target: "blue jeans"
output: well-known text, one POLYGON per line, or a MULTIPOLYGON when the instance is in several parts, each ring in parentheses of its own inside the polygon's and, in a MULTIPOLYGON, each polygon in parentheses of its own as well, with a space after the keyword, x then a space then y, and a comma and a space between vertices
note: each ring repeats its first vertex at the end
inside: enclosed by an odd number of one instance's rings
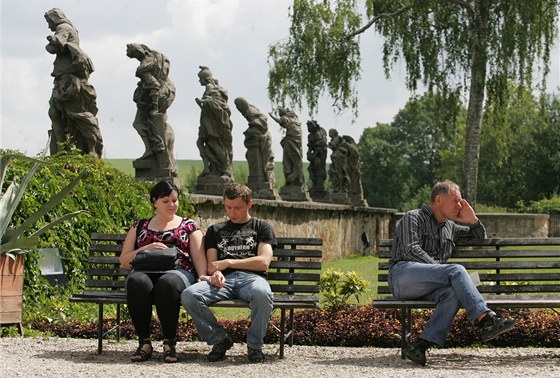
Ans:
POLYGON ((208 306, 221 300, 238 299, 248 302, 251 310, 251 324, 248 330, 247 339, 247 345, 252 348, 261 349, 263 345, 263 340, 266 333, 273 307, 273 296, 270 286, 265 278, 253 273, 241 271, 235 271, 226 275, 224 286, 220 288, 210 285, 205 281, 197 283, 187 288, 181 295, 181 302, 191 316, 200 335, 208 344, 213 345, 221 341, 226 335, 225 329, 221 326, 208 306))
POLYGON ((490 311, 482 297, 463 266, 456 264, 431 264, 400 261, 389 269, 389 287, 395 298, 406 300, 411 299, 429 300, 437 303, 434 312, 424 327, 421 338, 441 346, 444 344, 451 324, 460 307, 464 307, 470 320, 474 324, 478 316, 485 312, 490 311))

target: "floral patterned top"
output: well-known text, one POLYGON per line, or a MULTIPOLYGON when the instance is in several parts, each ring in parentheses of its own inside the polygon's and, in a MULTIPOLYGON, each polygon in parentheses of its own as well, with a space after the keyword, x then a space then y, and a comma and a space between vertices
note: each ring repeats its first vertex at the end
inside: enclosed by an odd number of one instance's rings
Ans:
POLYGON ((163 231, 156 231, 148 229, 148 224, 152 218, 137 220, 133 226, 136 230, 136 248, 148 245, 154 242, 160 242, 170 246, 174 246, 178 248, 178 268, 183 269, 196 274, 190 254, 189 243, 189 235, 195 231, 199 230, 199 226, 191 219, 185 217, 177 228, 163 231))

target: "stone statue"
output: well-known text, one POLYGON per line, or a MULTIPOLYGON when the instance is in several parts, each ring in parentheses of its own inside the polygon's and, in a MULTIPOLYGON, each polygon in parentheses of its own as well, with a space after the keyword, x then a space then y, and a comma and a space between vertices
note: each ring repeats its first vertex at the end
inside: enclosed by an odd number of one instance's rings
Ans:
POLYGON ((324 200, 327 198, 328 194, 325 189, 326 172, 327 142, 327 132, 316 121, 312 120, 307 121, 308 135, 308 144, 307 158, 310 163, 308 170, 312 185, 309 191, 310 196, 316 201, 324 200))
POLYGON ((167 110, 174 101, 176 90, 174 85, 169 78, 170 62, 166 56, 142 44, 130 43, 127 47, 126 54, 129 58, 136 59, 140 62, 135 75, 140 79, 133 95, 133 100, 137 105, 137 110, 133 125, 144 143, 145 151, 143 155, 134 162, 137 178, 146 178, 155 179, 167 177, 178 177, 178 172, 174 155, 174 131, 167 122, 167 110))
POLYGON ((194 99, 201 109, 199 132, 197 144, 204 166, 202 171, 197 181, 197 192, 210 194, 223 195, 223 183, 233 182, 232 164, 233 158, 232 133, 233 125, 230 118, 231 112, 227 103, 228 99, 228 93, 213 76, 209 68, 201 65, 198 75, 200 84, 206 88, 202 97, 194 99))
POLYGON ((249 169, 248 186, 252 189, 254 198, 273 199, 279 199, 274 188, 275 183, 274 168, 274 156, 272 150, 272 139, 268 129, 267 116, 260 111, 257 107, 251 104, 245 98, 239 97, 234 100, 236 106, 239 111, 248 121, 248 128, 244 133, 245 137, 244 144, 247 149, 246 156, 249 169))
POLYGON ((327 146, 332 150, 331 157, 331 164, 329 168, 329 173, 332 189, 332 193, 331 197, 335 203, 348 203, 348 191, 350 179, 348 174, 346 161, 348 153, 347 145, 343 138, 338 133, 336 129, 330 129, 329 132, 330 141, 327 146))
POLYGON ((309 201, 310 199, 306 191, 303 170, 303 165, 302 136, 301 123, 295 113, 289 109, 279 108, 277 116, 270 112, 270 116, 282 127, 286 130, 285 136, 281 141, 281 145, 283 149, 283 170, 285 178, 285 185, 281 190, 282 199, 294 201, 309 201))
POLYGON ((92 60, 80 49, 78 32, 62 11, 56 7, 46 12, 44 16, 50 29, 55 34, 47 36, 48 43, 46 47, 47 52, 56 55, 53 66, 54 88, 49 102, 50 106, 48 113, 52 123, 50 154, 58 153, 61 148, 61 143, 66 143, 66 149, 75 146, 84 153, 100 158, 103 152, 103 143, 96 115, 98 111, 96 104, 96 93, 94 88, 88 81, 89 76, 94 70, 92 60))
POLYGON ((349 177, 349 184, 348 193, 350 201, 354 206, 362 206, 367 207, 368 205, 366 200, 364 199, 362 182, 361 177, 361 163, 357 144, 351 136, 344 135, 343 138, 344 139, 347 152, 346 166, 349 177))

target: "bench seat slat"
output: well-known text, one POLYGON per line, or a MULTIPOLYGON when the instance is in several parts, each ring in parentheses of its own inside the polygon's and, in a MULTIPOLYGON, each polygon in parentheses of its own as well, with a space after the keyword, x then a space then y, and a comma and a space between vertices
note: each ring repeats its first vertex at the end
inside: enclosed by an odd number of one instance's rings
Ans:
MULTIPOLYGON (((293 308, 315 308, 318 306, 319 298, 318 296, 300 295, 287 295, 275 294, 273 304, 277 307, 288 307, 293 306, 293 308)), ((214 303, 210 307, 244 307, 249 308, 249 303, 238 299, 232 299, 230 300, 226 300, 214 303)))
MULTIPOLYGON (((497 306, 507 308, 554 308, 560 306, 560 295, 549 295, 545 296, 541 295, 483 295, 483 297, 490 307, 497 306)), ((435 308, 435 303, 430 301, 416 300, 399 300, 390 296, 378 298, 372 301, 372 306, 380 308, 397 308, 405 306, 411 308, 435 308)))

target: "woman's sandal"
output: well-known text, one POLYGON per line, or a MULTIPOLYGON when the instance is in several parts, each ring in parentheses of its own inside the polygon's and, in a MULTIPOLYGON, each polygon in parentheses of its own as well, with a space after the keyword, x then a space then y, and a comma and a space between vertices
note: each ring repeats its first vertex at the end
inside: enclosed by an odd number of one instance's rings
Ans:
POLYGON ((139 345, 136 351, 130 358, 132 362, 144 362, 150 359, 152 355, 153 349, 151 345, 151 340, 149 339, 140 339, 139 341, 139 345), (149 351, 147 351, 142 347, 145 345, 149 345, 150 347, 149 351))
POLYGON ((175 345, 176 347, 176 340, 174 339, 166 339, 163 341, 164 349, 164 362, 169 363, 174 363, 178 361, 176 350, 175 345))

